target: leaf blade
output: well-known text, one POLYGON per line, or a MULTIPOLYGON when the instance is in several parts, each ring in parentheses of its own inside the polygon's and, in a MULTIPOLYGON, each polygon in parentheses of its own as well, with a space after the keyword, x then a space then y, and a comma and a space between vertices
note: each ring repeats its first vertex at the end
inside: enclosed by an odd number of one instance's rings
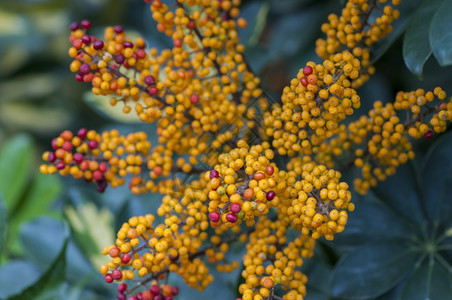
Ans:
POLYGON ((430 44, 434 55, 438 62, 442 66, 447 66, 452 64, 452 32, 450 29, 452 26, 452 18, 450 18, 452 11, 452 0, 444 0, 443 2, 437 10, 431 22, 429 35, 430 37, 430 44))
POLYGON ((403 57, 406 65, 411 72, 421 79, 422 79, 423 66, 430 56, 432 52, 429 41, 429 26, 424 25, 430 23, 437 9, 443 0, 428 0, 423 2, 410 19, 403 40, 403 57))

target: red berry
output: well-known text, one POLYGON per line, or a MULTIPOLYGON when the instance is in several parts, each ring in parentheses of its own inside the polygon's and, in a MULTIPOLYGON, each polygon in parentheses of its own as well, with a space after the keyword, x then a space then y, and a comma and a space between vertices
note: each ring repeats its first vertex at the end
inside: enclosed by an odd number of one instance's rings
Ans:
POLYGON ((234 213, 239 213, 241 210, 241 205, 238 203, 231 203, 230 206, 230 211, 234 213))
POLYGON ((103 174, 106 170, 107 172, 108 167, 106 163, 103 162, 99 164, 99 172, 100 170, 103 174))
POLYGON ((91 37, 87 35, 83 35, 85 36, 82 36, 81 41, 86 44, 90 43, 91 41, 91 37))
POLYGON ((75 79, 80 82, 83 82, 83 74, 79 73, 78 72, 75 76, 75 79))
POLYGON ((127 285, 126 283, 122 283, 118 285, 117 290, 120 293, 124 293, 127 289, 127 285))
POLYGON ((274 199, 276 195, 276 193, 272 190, 266 193, 266 199, 269 200, 269 201, 274 199))
POLYGON ((150 292, 154 295, 159 295, 160 293, 160 289, 159 285, 155 284, 150 287, 150 292))
POLYGON ((78 137, 82 138, 86 137, 86 135, 88 131, 86 128, 81 128, 78 132, 78 137))
POLYGON ((426 132, 424 136, 425 140, 426 138, 427 140, 432 138, 434 134, 432 130, 430 130, 426 132))
POLYGON ((190 100, 193 104, 197 104, 199 101, 199 95, 195 94, 193 94, 190 96, 190 100))
POLYGON ((157 87, 153 86, 149 88, 148 91, 150 95, 155 95, 159 92, 158 91, 157 87))
POLYGON ((179 294, 179 290, 178 286, 173 286, 172 289, 172 294, 173 296, 177 296, 179 294))
POLYGON ((122 26, 120 25, 115 25, 114 27, 114 31, 117 33, 122 33, 124 30, 122 26))
POLYGON ((302 77, 300 80, 301 84, 306 87, 307 87, 308 83, 307 77, 302 77))
POLYGON ((189 29, 194 29, 196 25, 195 21, 191 20, 190 20, 188 24, 185 26, 189 29))
POLYGON ((237 216, 233 213, 228 213, 226 216, 226 220, 231 223, 235 223, 237 220, 237 216))
POLYGON ((90 65, 86 63, 85 63, 81 65, 79 69, 82 74, 86 74, 90 72, 91 70, 90 65))
POLYGON ((93 179, 97 181, 99 181, 103 179, 103 175, 101 171, 97 170, 93 172, 93 179))
POLYGON ((121 261, 123 264, 127 264, 129 263, 131 259, 131 255, 127 253, 123 254, 121 257, 121 261))
POLYGON ((310 76, 308 75, 312 74, 313 70, 311 66, 305 66, 303 69, 303 74, 306 76, 310 76))
POLYGON ((88 20, 82 20, 81 23, 80 22, 82 28, 87 29, 91 28, 91 24, 92 25, 90 21, 88 20))
POLYGON ((216 211, 214 211, 210 213, 209 216, 210 221, 214 222, 218 222, 220 219, 220 213, 216 211))
POLYGON ((64 169, 66 165, 65 164, 65 163, 61 161, 56 164, 56 168, 59 170, 64 169))
POLYGON ((118 280, 122 278, 122 273, 119 269, 115 269, 114 271, 113 269, 112 275, 113 279, 118 280))
POLYGON ((268 167, 267 165, 266 171, 267 175, 271 176, 274 172, 274 167, 270 165, 268 167))
POLYGON ((113 282, 113 278, 111 274, 109 273, 104 276, 104 280, 108 283, 109 283, 113 282))
POLYGON ((119 64, 123 64, 125 60, 125 57, 121 54, 117 55, 114 58, 115 62, 119 64))
POLYGON ((57 144, 57 140, 58 139, 54 138, 51 143, 52 148, 54 149, 58 149, 59 148, 57 144))
POLYGON ((79 24, 77 22, 73 22, 72 24, 71 22, 70 29, 71 31, 75 31, 75 30, 79 29, 79 24))
POLYGON ((217 178, 219 178, 219 173, 218 171, 214 169, 215 170, 211 170, 210 173, 210 179, 217 178))
POLYGON ((182 40, 180 39, 175 39, 173 42, 174 46, 177 47, 177 48, 182 46, 182 40))
POLYGON ((125 48, 133 48, 133 43, 129 42, 130 41, 127 41, 123 42, 124 49, 125 48))
POLYGON ((98 41, 94 42, 93 46, 95 50, 101 50, 104 46, 104 42, 101 40, 96 40, 98 41))
POLYGON ((90 140, 88 144, 88 147, 91 149, 96 149, 98 146, 98 142, 95 140, 90 140))
POLYGON ((117 294, 117 300, 126 300, 126 295, 124 294, 119 293, 121 294, 117 294))
POLYGON ((62 150, 63 149, 66 151, 71 151, 73 147, 71 142, 69 141, 65 141, 62 146, 62 150))
POLYGON ((135 54, 136 54, 136 55, 138 59, 142 59, 146 57, 146 52, 142 49, 138 49, 135 54))
POLYGON ((75 153, 73 156, 73 160, 78 163, 80 163, 84 160, 84 156, 80 153, 75 153))
POLYGON ((54 152, 49 152, 47 160, 49 161, 47 162, 54 162, 56 160, 56 156, 54 152))
POLYGON ((155 82, 155 78, 151 75, 149 75, 145 77, 144 82, 148 85, 153 85, 155 82))

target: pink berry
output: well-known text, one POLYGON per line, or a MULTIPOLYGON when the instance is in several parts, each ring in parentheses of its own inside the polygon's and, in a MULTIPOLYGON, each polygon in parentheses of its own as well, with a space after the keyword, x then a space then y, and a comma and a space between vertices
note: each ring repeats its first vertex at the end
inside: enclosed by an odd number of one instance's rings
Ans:
POLYGON ((226 220, 231 223, 235 223, 237 220, 237 216, 233 213, 228 213, 226 216, 226 220))
POLYGON ((211 170, 210 173, 210 179, 217 178, 219 178, 219 173, 218 171, 214 169, 215 170, 211 170))
POLYGON ((218 222, 220 218, 220 213, 216 211, 214 211, 209 214, 209 219, 213 222, 218 222))
POLYGON ((109 273, 104 276, 104 280, 108 283, 109 283, 113 282, 113 278, 112 274, 109 273))
POLYGON ((126 283, 122 283, 117 286, 117 291, 120 293, 124 293, 127 289, 127 285, 126 283))
POLYGON ((241 210, 241 205, 238 203, 231 203, 230 206, 230 211, 234 213, 239 213, 241 210))
POLYGON ((82 28, 87 29, 91 28, 92 25, 90 21, 88 20, 82 20, 81 23, 80 22, 82 28))
POLYGON ((155 82, 155 78, 151 75, 149 75, 145 77, 144 82, 148 85, 153 85, 155 82))
POLYGON ((159 295, 160 293, 160 289, 159 285, 155 284, 150 287, 150 292, 154 295, 159 295))
POLYGON ((117 269, 113 270, 112 274, 112 278, 116 280, 118 280, 122 278, 122 274, 121 270, 117 269))
POLYGON ((73 160, 78 163, 80 163, 84 160, 84 156, 80 153, 75 153, 73 156, 73 160))
POLYGON ((98 146, 98 142, 95 140, 90 140, 88 144, 88 147, 91 149, 96 149, 98 146))
POLYGON ((82 138, 86 137, 86 135, 88 131, 86 128, 81 128, 78 132, 78 137, 82 138))
POLYGON ((194 104, 200 103, 199 102, 199 95, 195 94, 192 94, 190 97, 190 101, 194 104))
POLYGON ((127 253, 123 254, 121 257, 121 261, 123 264, 127 264, 129 263, 131 259, 131 255, 127 253))

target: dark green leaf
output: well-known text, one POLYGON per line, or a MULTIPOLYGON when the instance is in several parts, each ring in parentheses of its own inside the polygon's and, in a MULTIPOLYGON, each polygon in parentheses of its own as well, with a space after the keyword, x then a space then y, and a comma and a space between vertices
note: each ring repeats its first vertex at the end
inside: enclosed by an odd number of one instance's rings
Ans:
POLYGON ((411 231, 401 219, 382 202, 372 201, 363 201, 360 199, 355 200, 356 208, 354 212, 350 214, 346 228, 344 232, 335 236, 334 244, 346 246, 357 246, 373 240, 387 240, 410 237, 411 231), (369 223, 369 216, 372 216, 372 221, 369 223))
POLYGON ((427 299, 432 300, 438 300, 449 299, 452 294, 452 279, 451 274, 446 271, 443 267, 433 260, 426 259, 422 265, 418 267, 408 280, 401 293, 400 300, 423 300, 427 299))
POLYGON ((49 218, 42 217, 34 220, 23 225, 20 230, 20 240, 24 248, 29 250, 25 253, 30 260, 34 262, 43 269, 44 269, 55 260, 55 257, 59 255, 60 251, 66 240, 68 235, 68 229, 66 224, 58 220, 49 218))
POLYGON ((39 279, 41 273, 37 267, 30 262, 18 260, 12 260, 5 264, 0 267, 0 299, 5 299, 17 294, 27 287, 30 286, 39 279))
POLYGON ((452 160, 450 156, 450 152, 452 148, 452 133, 446 133, 436 141, 434 145, 429 150, 425 158, 425 163, 422 169, 423 180, 422 184, 423 190, 423 199, 426 210, 431 220, 446 222, 449 226, 452 222, 450 217, 452 213, 452 203, 450 200, 450 187, 452 183, 452 173, 449 171, 452 170, 452 160))
POLYGON ((51 291, 64 282, 65 278, 66 254, 67 239, 65 239, 63 245, 59 250, 59 253, 56 258, 51 264, 43 275, 39 279, 37 282, 23 291, 18 295, 10 298, 10 300, 15 300, 36 299, 41 295, 45 294, 49 291, 51 291))
POLYGON ((409 1, 403 1, 397 8, 400 12, 400 17, 394 22, 393 26, 394 30, 388 37, 379 42, 376 46, 372 51, 372 55, 371 62, 373 64, 381 58, 386 52, 404 32, 408 24, 409 18, 413 12, 419 7, 420 0, 411 0, 409 1))
POLYGON ((373 190, 378 199, 383 202, 398 215, 412 221, 414 223, 418 223, 419 221, 424 219, 424 215, 419 193, 417 186, 417 179, 414 171, 412 165, 409 163, 398 167, 395 175, 388 177, 384 182, 379 182, 377 187, 373 190))
POLYGON ((19 226, 32 219, 39 216, 48 215, 59 216, 56 212, 51 210, 50 205, 62 191, 61 183, 58 177, 54 176, 45 175, 38 173, 34 178, 24 203, 11 220, 9 232, 11 246, 17 247, 17 241, 19 226))
POLYGON ((11 214, 15 209, 27 183, 29 175, 32 153, 32 143, 31 138, 27 135, 23 134, 14 137, 6 142, 2 148, 0 154, 0 192, 3 196, 8 214, 11 214))
POLYGON ((444 0, 440 7, 437 10, 434 16, 430 26, 430 42, 433 53, 435 57, 438 61, 441 66, 447 66, 452 64, 452 31, 450 30, 452 27, 452 0, 444 0))
POLYGON ((241 8, 241 12, 240 16, 246 19, 248 23, 248 26, 238 31, 239 37, 243 44, 248 45, 255 45, 258 41, 260 35, 265 26, 267 19, 267 15, 270 8, 268 2, 262 1, 253 1, 246 5, 241 8))
POLYGON ((408 249, 403 243, 389 242, 382 242, 380 243, 372 243, 356 248, 342 257, 334 268, 331 278, 331 292, 333 296, 348 299, 358 299, 376 297, 384 293, 392 288, 399 283, 406 274, 410 271, 416 258, 416 254, 408 249))
POLYGON ((420 78, 422 78, 422 73, 424 64, 430 56, 432 52, 430 47, 429 38, 429 26, 426 24, 430 24, 432 17, 443 0, 426 0, 422 4, 411 17, 403 40, 403 54, 405 63, 409 70, 420 78))

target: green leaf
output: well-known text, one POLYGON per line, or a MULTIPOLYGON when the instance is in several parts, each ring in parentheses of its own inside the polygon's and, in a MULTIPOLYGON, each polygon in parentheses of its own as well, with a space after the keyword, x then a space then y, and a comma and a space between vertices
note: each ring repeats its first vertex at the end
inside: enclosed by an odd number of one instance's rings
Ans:
POLYGON ((448 171, 452 169, 452 160, 450 156, 450 149, 452 149, 452 132, 449 132, 440 137, 430 149, 426 155, 422 169, 423 180, 422 183, 423 190, 422 191, 424 204, 427 212, 430 219, 436 222, 446 222, 446 226, 452 224, 452 220, 450 217, 452 213, 452 203, 450 200, 450 187, 452 184, 452 173, 448 171))
POLYGON ((438 61, 441 66, 447 66, 452 64, 452 31, 449 29, 452 28, 452 20, 451 16, 452 12, 452 0, 444 0, 440 7, 437 10, 432 20, 430 27, 430 44, 433 51, 434 56, 438 61))
POLYGON ((0 192, 3 196, 8 215, 12 213, 17 206, 21 195, 24 191, 29 178, 31 158, 32 158, 32 143, 31 139, 28 135, 22 134, 14 137, 6 142, 2 148, 0 154, 0 192))
POLYGON ((66 242, 69 232, 67 224, 55 219, 46 217, 42 217, 33 220, 33 221, 26 223, 20 228, 20 234, 19 238, 21 243, 25 249, 32 249, 32 251, 26 251, 24 255, 28 258, 38 266, 43 269, 47 268, 48 265, 51 264, 60 253, 61 249, 66 242))
POLYGON ((331 278, 331 292, 333 296, 349 299, 363 299, 379 296, 397 285, 413 266, 417 255, 405 246, 402 242, 382 242, 380 243, 372 243, 356 248, 352 251, 342 256, 334 268, 331 278))
POLYGON ((240 16, 246 19, 248 23, 248 26, 238 31, 239 37, 242 42, 243 43, 248 46, 252 46, 256 45, 263 30, 265 26, 267 21, 267 17, 270 7, 269 3, 267 1, 263 1, 257 2, 258 1, 253 1, 242 7, 241 10, 240 16))
POLYGON ((32 299, 44 299, 39 296, 50 293, 65 280, 66 250, 68 235, 67 227, 62 222, 47 218, 41 218, 25 224, 21 230, 21 240, 26 248, 28 249, 27 254, 30 259, 28 262, 12 261, 0 269, 0 297, 7 297, 11 300, 32 299), (44 270, 41 273, 36 266, 44 270))
POLYGON ((417 185, 417 179, 416 174, 411 163, 409 163, 398 167, 395 175, 388 177, 384 182, 379 182, 377 187, 373 191, 379 200, 385 203, 390 208, 400 217, 412 221, 412 223, 417 224, 420 220, 424 220, 424 214, 417 185))
POLYGON ((41 295, 45 294, 50 291, 54 290, 57 286, 61 285, 65 280, 66 253, 67 237, 66 237, 62 247, 60 249, 59 253, 56 258, 48 268, 45 273, 41 276, 37 282, 20 293, 20 294, 10 298, 10 300, 16 300, 37 299, 41 295))
POLYGON ((386 38, 381 41, 374 46, 372 50, 371 64, 375 64, 375 62, 379 60, 398 39, 405 31, 408 25, 409 18, 413 13, 419 6, 421 0, 412 0, 408 1, 404 1, 396 7, 400 12, 400 16, 393 24, 394 31, 386 38))
POLYGON ((346 228, 344 232, 335 236, 333 244, 345 246, 357 246, 370 241, 383 240, 388 240, 403 239, 411 236, 411 229, 392 211, 383 203, 379 201, 363 201, 363 199, 358 199, 354 201, 356 204, 356 208, 354 212, 350 214, 346 228), (372 222, 369 222, 369 216, 372 216, 372 222))
POLYGON ((15 253, 19 249, 17 245, 19 226, 32 219, 39 216, 48 215, 57 217, 61 214, 51 210, 50 205, 61 193, 62 189, 61 183, 59 177, 46 175, 38 173, 34 178, 24 203, 21 206, 10 222, 9 236, 10 238, 10 247, 15 247, 15 253))
POLYGON ((427 299, 432 300, 441 300, 450 298, 452 294, 452 279, 451 274, 446 271, 443 267, 433 260, 425 260, 414 272, 410 277, 404 287, 399 300, 423 300, 427 299))
POLYGON ((406 65, 411 72, 420 78, 422 78, 422 73, 424 64, 430 56, 432 52, 429 41, 429 26, 425 26, 430 23, 434 14, 443 0, 425 0, 411 17, 406 31, 404 36, 403 45, 403 56, 406 65))
POLYGON ((109 260, 101 254, 103 248, 114 243, 113 220, 113 215, 105 206, 99 211, 94 204, 90 202, 87 202, 79 205, 75 208, 71 206, 66 206, 65 213, 73 231, 73 235, 85 255, 86 255, 93 265, 97 266, 105 263, 109 260))
POLYGON ((40 271, 35 265, 28 261, 16 260, 11 260, 5 264, 0 267, 0 299, 6 299, 21 292, 21 291, 30 286, 39 279, 40 275, 40 271))

